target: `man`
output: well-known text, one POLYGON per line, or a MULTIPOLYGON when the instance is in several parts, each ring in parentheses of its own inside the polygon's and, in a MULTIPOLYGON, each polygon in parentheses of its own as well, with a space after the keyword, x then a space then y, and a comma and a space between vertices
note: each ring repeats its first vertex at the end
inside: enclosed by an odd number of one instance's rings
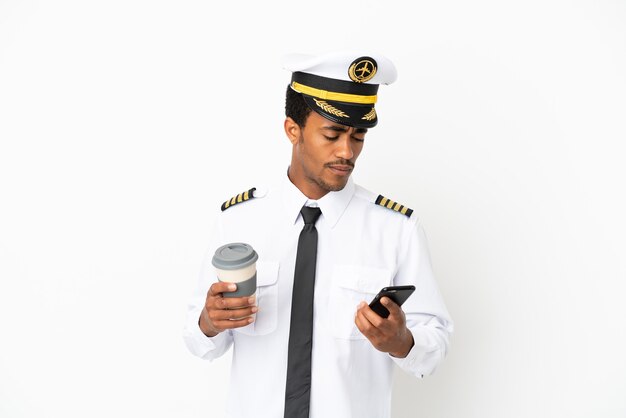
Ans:
POLYGON ((227 405, 229 416, 266 418, 389 417, 393 364, 420 378, 433 372, 446 353, 452 324, 433 277, 424 233, 416 215, 408 208, 354 184, 350 177, 364 145, 365 133, 378 122, 375 106, 379 84, 391 84, 396 78, 395 66, 382 55, 340 52, 316 56, 288 55, 283 65, 292 72, 292 81, 287 90, 285 132, 292 145, 292 160, 281 184, 263 191, 254 189, 224 202, 194 300, 191 304, 184 339, 193 354, 212 361, 233 347, 230 396, 227 405), (258 253, 256 298, 225 298, 222 293, 236 290, 236 285, 218 282, 210 261, 214 249, 231 242, 249 243, 258 253), (381 288, 392 285, 414 285, 416 290, 401 307, 387 298, 381 299, 390 314, 384 319, 367 306, 381 288))

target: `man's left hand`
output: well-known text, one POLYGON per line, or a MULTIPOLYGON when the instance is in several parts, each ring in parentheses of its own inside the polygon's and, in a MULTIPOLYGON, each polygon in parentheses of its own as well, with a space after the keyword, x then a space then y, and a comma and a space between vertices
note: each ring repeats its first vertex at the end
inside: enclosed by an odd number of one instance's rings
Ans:
POLYGON ((405 314, 399 306, 386 296, 381 299, 382 305, 386 307, 390 313, 387 318, 383 318, 371 309, 367 303, 363 302, 360 303, 356 312, 355 323, 360 331, 371 343, 377 350, 388 353, 392 356, 402 358, 407 356, 414 343, 412 334, 406 326, 405 314))

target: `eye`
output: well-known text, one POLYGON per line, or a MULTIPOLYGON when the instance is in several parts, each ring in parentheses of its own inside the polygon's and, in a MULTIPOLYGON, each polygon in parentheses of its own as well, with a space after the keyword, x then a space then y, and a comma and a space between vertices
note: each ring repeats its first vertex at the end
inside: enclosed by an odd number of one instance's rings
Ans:
POLYGON ((338 139, 339 137, 340 136, 331 137, 324 135, 324 137, 328 140, 333 141, 338 139))

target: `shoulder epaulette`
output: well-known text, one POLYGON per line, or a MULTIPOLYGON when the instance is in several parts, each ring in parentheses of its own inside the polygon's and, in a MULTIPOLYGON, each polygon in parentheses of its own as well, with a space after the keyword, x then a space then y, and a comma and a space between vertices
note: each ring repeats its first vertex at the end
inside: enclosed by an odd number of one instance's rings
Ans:
POLYGON ((239 203, 247 201, 255 197, 253 193, 257 188, 252 188, 248 190, 239 194, 224 202, 221 206, 221 210, 224 211, 229 208, 239 203))
POLYGON ((413 210, 389 199, 379 194, 376 200, 375 204, 388 208, 407 216, 410 217, 413 212, 413 210))

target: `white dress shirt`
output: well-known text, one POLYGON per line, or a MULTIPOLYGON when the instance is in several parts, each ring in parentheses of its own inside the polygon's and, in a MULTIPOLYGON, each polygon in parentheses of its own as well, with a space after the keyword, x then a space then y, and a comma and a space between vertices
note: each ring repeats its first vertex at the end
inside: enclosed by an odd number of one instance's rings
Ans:
POLYGON ((390 416, 393 363, 419 378, 431 373, 446 355, 452 324, 433 276, 425 236, 415 212, 409 217, 375 204, 376 195, 349 181, 343 190, 329 193, 317 201, 311 201, 285 177, 279 186, 265 191, 264 196, 234 205, 220 214, 199 279, 199 285, 189 306, 188 319, 184 332, 185 341, 192 354, 211 361, 233 347, 230 396, 227 405, 228 417, 278 418, 283 416, 293 280, 298 239, 303 226, 300 210, 303 205, 320 206, 322 213, 316 224, 318 241, 314 305, 310 418, 342 417, 383 418, 390 416), (212 338, 206 337, 199 328, 198 321, 210 285, 217 280, 211 259, 216 248, 231 242, 249 243, 259 254, 257 265, 257 303, 259 308, 255 322, 245 327, 223 332, 212 338), (383 286, 413 284, 417 289, 402 306, 415 343, 406 358, 399 359, 377 350, 360 332, 354 322, 357 306, 360 301, 370 302, 383 286))

